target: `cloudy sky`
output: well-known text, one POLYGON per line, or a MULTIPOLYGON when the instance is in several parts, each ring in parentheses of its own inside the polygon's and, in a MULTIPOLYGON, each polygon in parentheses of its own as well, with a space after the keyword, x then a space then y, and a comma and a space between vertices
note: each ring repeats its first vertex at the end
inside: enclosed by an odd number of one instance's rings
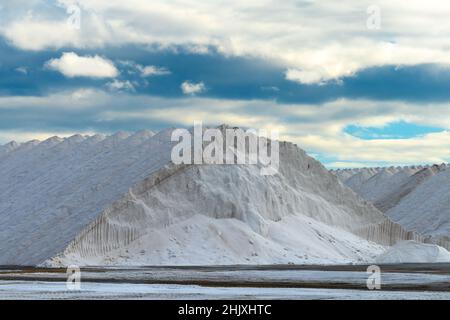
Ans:
POLYGON ((446 1, 356 0, 286 0, 282 1, 194 0, 77 0, 0 0, 0 143, 47 138, 54 135, 66 136, 76 133, 111 133, 119 130, 130 131, 192 126, 195 119, 211 125, 225 123, 232 125, 279 130, 283 138, 294 142, 330 167, 368 166, 450 162, 450 5, 446 1))

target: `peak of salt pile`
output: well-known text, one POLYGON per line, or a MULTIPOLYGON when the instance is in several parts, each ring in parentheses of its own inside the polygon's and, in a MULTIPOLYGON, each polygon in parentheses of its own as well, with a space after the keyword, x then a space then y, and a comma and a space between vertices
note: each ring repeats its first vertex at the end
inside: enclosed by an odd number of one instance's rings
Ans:
POLYGON ((19 147, 19 143, 18 145, 15 141, 12 141, 2 146, 0 146, 0 157, 4 154, 5 154, 19 147))
POLYGON ((0 225, 7 226, 0 231, 0 264, 34 265, 45 262, 50 265, 165 264, 322 263, 370 262, 388 246, 402 239, 424 239, 389 220, 373 206, 363 201, 320 164, 295 145, 287 142, 280 143, 280 172, 273 176, 261 176, 259 165, 175 165, 170 162, 172 129, 166 129, 156 134, 146 131, 130 134, 121 132, 110 136, 77 137, 64 139, 53 138, 26 148, 19 147, 3 155, 0 161, 0 225))

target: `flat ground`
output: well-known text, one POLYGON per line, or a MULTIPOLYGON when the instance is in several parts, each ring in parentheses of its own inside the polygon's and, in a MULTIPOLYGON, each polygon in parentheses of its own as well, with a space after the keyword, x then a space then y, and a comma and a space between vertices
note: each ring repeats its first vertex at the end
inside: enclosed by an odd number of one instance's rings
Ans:
POLYGON ((298 266, 288 265, 266 266, 151 267, 121 267, 109 268, 97 267, 81 268, 81 290, 69 290, 66 285, 66 269, 53 269, 26 267, 0 267, 0 299, 390 299, 443 299, 450 300, 450 264, 403 264, 381 266, 381 290, 368 290, 366 283, 369 276, 366 272, 367 266, 362 265, 328 266, 298 266))

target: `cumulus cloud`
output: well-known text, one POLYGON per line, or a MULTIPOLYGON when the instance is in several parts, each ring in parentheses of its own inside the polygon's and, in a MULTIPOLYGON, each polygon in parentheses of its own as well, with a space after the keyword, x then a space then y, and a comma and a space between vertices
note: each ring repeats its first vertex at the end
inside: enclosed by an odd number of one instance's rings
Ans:
POLYGON ((73 52, 64 52, 60 58, 52 59, 45 64, 47 68, 57 71, 70 78, 77 77, 106 78, 113 78, 118 76, 119 72, 112 61, 97 55, 93 56, 79 56, 73 52))
POLYGON ((285 73, 285 79, 303 84, 314 84, 323 85, 332 78, 336 80, 340 77, 334 77, 329 75, 327 71, 318 67, 317 68, 308 70, 292 69, 288 69, 285 73))
POLYGON ((204 92, 206 89, 206 88, 203 82, 196 83, 188 81, 186 81, 181 84, 181 89, 184 94, 189 95, 193 95, 204 92))

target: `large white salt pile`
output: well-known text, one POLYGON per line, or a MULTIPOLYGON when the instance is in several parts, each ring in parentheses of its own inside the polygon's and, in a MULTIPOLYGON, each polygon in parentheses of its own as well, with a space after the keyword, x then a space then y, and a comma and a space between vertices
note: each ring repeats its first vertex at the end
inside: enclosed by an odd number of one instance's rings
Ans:
POLYGON ((387 219, 378 209, 364 201, 319 163, 292 143, 280 143, 280 172, 273 176, 261 176, 261 165, 173 165, 169 157, 174 144, 170 140, 173 129, 168 129, 156 134, 144 131, 132 135, 121 133, 106 137, 97 135, 90 137, 77 135, 67 139, 53 138, 40 143, 36 141, 2 149, 0 157, 0 225, 5 226, 0 231, 0 264, 34 265, 45 262, 50 265, 86 264, 227 264, 256 263, 331 263, 370 262, 388 246, 402 239, 422 240, 420 236, 387 219))

